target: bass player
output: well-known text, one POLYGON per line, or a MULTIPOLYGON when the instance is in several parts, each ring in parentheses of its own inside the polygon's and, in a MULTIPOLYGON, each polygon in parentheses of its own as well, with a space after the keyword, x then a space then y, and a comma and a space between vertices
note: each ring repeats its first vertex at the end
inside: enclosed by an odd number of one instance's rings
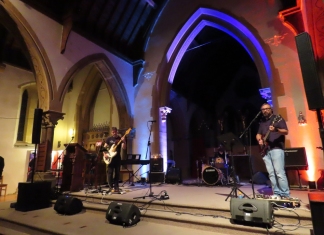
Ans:
POLYGON ((112 127, 111 130, 111 136, 108 137, 105 142, 104 147, 108 149, 114 148, 112 147, 116 145, 119 141, 121 143, 116 147, 115 152, 113 158, 109 152, 110 151, 104 152, 103 158, 104 157, 106 163, 109 158, 109 164, 106 165, 107 169, 107 179, 109 190, 112 192, 119 192, 119 181, 121 162, 121 149, 126 149, 126 147, 125 136, 122 137, 118 135, 118 131, 116 127, 112 127))
POLYGON ((287 125, 285 120, 278 116, 274 115, 271 107, 268 103, 264 103, 261 107, 261 111, 263 115, 263 119, 260 125, 257 133, 256 138, 260 146, 262 156, 265 163, 266 168, 268 172, 272 187, 273 195, 269 198, 274 199, 290 199, 290 192, 287 177, 285 171, 285 160, 284 149, 285 137, 288 133, 287 125))

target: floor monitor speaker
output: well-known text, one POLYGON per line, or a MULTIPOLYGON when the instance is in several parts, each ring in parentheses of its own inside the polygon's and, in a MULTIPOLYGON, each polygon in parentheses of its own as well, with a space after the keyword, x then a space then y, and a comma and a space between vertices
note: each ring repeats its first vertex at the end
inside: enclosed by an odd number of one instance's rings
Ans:
POLYGON ((81 212, 83 208, 83 204, 81 200, 77 198, 67 195, 61 195, 57 200, 54 206, 54 209, 57 213, 67 215, 73 215, 81 212))
POLYGON ((248 225, 265 225, 272 228, 274 222, 272 201, 267 200, 255 199, 235 198, 231 198, 230 207, 231 215, 233 222, 238 223, 245 223, 248 225))
POLYGON ((317 71, 317 67, 314 54, 311 40, 310 36, 307 32, 303 32, 295 37, 296 44, 299 58, 300 64, 304 85, 307 100, 309 109, 311 110, 324 109, 324 100, 322 90, 322 88, 317 71))
POLYGON ((109 204, 109 206, 106 213, 106 218, 110 223, 125 226, 130 226, 136 224, 140 221, 140 216, 141 214, 139 208, 133 204, 121 202, 117 202, 113 201, 109 204))
POLYGON ((18 186, 18 191, 17 202, 15 206, 16 211, 21 211, 25 212, 28 211, 41 209, 50 207, 51 205, 51 182, 49 181, 41 181, 32 183, 27 182, 19 183, 18 186))

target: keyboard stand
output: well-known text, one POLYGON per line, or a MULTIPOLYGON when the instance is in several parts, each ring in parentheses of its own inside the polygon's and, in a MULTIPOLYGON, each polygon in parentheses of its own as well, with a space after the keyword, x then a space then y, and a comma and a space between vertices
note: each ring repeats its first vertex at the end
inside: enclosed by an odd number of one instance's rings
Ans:
POLYGON ((130 182, 133 177, 132 184, 131 182, 130 186, 135 186, 134 183, 134 178, 136 178, 138 182, 139 181, 140 181, 136 175, 143 166, 142 164, 138 169, 137 171, 133 172, 133 170, 130 171, 126 165, 126 169, 130 172, 130 174, 129 178, 125 181, 124 182, 122 185, 123 187, 124 185, 128 180, 130 182))

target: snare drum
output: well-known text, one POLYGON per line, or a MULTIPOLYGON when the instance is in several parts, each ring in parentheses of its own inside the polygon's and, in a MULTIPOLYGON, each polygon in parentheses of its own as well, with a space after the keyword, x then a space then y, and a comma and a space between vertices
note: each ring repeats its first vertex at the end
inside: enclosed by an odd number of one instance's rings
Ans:
POLYGON ((202 172, 202 179, 206 184, 210 185, 214 185, 218 183, 221 180, 222 176, 222 171, 214 167, 206 165, 203 169, 202 172))

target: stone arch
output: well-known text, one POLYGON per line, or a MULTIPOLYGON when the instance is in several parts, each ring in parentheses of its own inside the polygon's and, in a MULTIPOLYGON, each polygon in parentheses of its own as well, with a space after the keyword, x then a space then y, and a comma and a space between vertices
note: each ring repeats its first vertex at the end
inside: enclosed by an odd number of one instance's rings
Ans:
POLYGON ((78 102, 80 107, 75 111, 77 111, 76 118, 76 125, 77 127, 75 135, 78 141, 82 136, 82 121, 85 117, 85 114, 89 108, 92 100, 91 99, 98 90, 103 78, 106 85, 112 93, 117 105, 118 115, 119 119, 120 127, 132 126, 132 121, 131 108, 125 87, 124 86, 122 80, 117 71, 106 55, 101 53, 87 56, 74 64, 64 77, 60 86, 58 90, 58 102, 59 108, 61 111, 65 95, 68 91, 70 83, 72 82, 74 77, 81 69, 90 64, 93 64, 100 74, 100 76, 96 76, 93 80, 86 80, 84 86, 89 88, 87 97, 85 97, 81 94, 79 95, 78 102), (80 103, 82 103, 82 108, 80 104, 80 103))
POLYGON ((258 71, 261 79, 261 83, 263 87, 269 87, 273 78, 272 63, 269 59, 264 47, 261 43, 262 39, 258 38, 251 28, 249 28, 241 22, 235 19, 235 18, 217 10, 205 8, 199 8, 187 21, 179 31, 169 47, 162 63, 161 64, 161 73, 157 80, 158 86, 163 89, 160 93, 159 102, 160 100, 160 107, 168 103, 169 93, 176 71, 185 52, 191 43, 204 27, 209 26, 221 30, 228 34, 240 43, 251 57, 256 65, 258 71))
POLYGON ((9 1, 1 1, 0 3, 8 14, 8 17, 4 16, 9 20, 10 24, 10 30, 14 30, 13 32, 19 39, 26 47, 30 56, 30 61, 33 68, 33 73, 34 73, 37 86, 38 97, 39 101, 39 107, 45 111, 50 109, 50 103, 54 98, 54 93, 53 91, 56 86, 54 75, 49 59, 45 51, 33 30, 25 19, 9 1))

